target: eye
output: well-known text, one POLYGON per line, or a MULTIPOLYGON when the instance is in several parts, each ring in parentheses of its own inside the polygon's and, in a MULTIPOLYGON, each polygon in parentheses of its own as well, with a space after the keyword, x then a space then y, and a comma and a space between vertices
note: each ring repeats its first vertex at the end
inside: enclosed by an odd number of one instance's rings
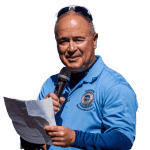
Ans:
POLYGON ((85 42, 84 41, 84 39, 74 39, 74 42, 79 43, 85 42))
POLYGON ((59 43, 65 43, 67 41, 62 41, 59 43))
POLYGON ((58 43, 62 44, 66 43, 66 41, 61 41, 58 43))

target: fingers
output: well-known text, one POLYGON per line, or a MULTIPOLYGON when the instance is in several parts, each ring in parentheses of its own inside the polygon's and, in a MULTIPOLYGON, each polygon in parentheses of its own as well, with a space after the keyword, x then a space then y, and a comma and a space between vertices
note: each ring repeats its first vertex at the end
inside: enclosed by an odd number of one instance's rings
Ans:
POLYGON ((54 100, 59 101, 58 97, 53 93, 51 93, 47 94, 44 98, 45 99, 51 97, 53 98, 51 99, 56 99, 54 100))
POLYGON ((53 93, 48 94, 51 95, 49 96, 53 98, 51 99, 55 99, 54 100, 59 102, 59 98, 53 93))
POLYGON ((65 98, 64 97, 60 97, 59 102, 58 102, 54 100, 53 99, 53 104, 54 114, 55 114, 60 110, 60 106, 62 106, 65 100, 65 98))
POLYGON ((50 137, 52 141, 53 145, 57 146, 68 147, 72 145, 74 143, 75 139, 75 131, 63 126, 45 126, 44 130, 46 131, 46 132, 50 137))
POLYGON ((42 99, 46 99, 49 98, 49 95, 47 95, 42 99))
POLYGON ((44 130, 51 132, 59 132, 57 131, 61 130, 62 126, 52 126, 46 125, 44 128, 44 130))
POLYGON ((52 98, 53 106, 54 114, 56 114, 60 109, 60 103, 57 101, 53 99, 52 98))
POLYGON ((53 140, 53 137, 64 137, 65 134, 64 131, 55 131, 57 132, 53 131, 46 131, 46 135, 47 133, 50 137, 51 135, 51 140, 53 140))
POLYGON ((53 93, 50 93, 46 95, 44 99, 51 97, 52 98, 53 106, 54 114, 56 114, 60 109, 60 105, 58 97, 53 93))
POLYGON ((56 114, 60 109, 61 104, 62 105, 65 100, 65 98, 64 97, 60 97, 60 100, 54 93, 50 93, 48 94, 43 98, 45 99, 51 97, 52 98, 53 106, 54 114, 56 114))

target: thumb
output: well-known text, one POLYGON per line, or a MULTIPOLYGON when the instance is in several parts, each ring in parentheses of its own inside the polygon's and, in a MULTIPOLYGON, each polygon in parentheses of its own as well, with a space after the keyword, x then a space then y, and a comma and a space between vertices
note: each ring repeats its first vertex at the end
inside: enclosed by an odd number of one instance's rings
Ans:
POLYGON ((49 98, 47 94, 43 99, 45 99, 49 98))
POLYGON ((52 93, 47 94, 43 99, 48 99, 46 98, 52 97, 50 95, 52 93))
POLYGON ((59 100, 60 104, 63 104, 65 100, 65 98, 64 97, 60 97, 60 102, 59 100))

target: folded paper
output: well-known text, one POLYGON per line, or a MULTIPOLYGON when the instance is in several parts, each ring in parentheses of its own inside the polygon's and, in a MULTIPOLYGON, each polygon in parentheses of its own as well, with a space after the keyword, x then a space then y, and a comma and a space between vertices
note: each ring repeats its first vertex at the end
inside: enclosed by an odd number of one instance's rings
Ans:
POLYGON ((51 145, 52 143, 50 139, 50 136, 47 135, 45 130, 44 129, 45 125, 51 125, 55 126, 56 124, 53 109, 52 98, 48 98, 43 100, 30 100, 28 101, 13 99, 5 97, 4 98, 4 99, 6 107, 8 114, 12 121, 14 127, 17 133, 25 140, 31 143, 40 144, 47 144, 51 145))

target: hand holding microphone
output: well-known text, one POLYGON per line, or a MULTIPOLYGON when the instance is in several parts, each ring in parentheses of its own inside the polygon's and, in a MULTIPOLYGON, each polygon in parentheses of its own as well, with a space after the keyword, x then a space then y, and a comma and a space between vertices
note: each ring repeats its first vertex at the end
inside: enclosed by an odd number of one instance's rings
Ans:
POLYGON ((60 97, 65 87, 66 83, 70 80, 71 70, 67 67, 63 67, 60 72, 58 76, 58 80, 57 85, 54 91, 54 93, 50 93, 46 95, 44 99, 51 97, 52 97, 53 105, 54 114, 55 114, 59 111, 61 106, 65 100, 65 99, 64 97, 60 97))
POLYGON ((51 93, 50 93, 46 95, 44 99, 51 97, 52 98, 53 106, 54 114, 56 114, 60 109, 61 104, 62 105, 65 100, 65 98, 63 97, 58 98, 56 95, 57 94, 51 93))

